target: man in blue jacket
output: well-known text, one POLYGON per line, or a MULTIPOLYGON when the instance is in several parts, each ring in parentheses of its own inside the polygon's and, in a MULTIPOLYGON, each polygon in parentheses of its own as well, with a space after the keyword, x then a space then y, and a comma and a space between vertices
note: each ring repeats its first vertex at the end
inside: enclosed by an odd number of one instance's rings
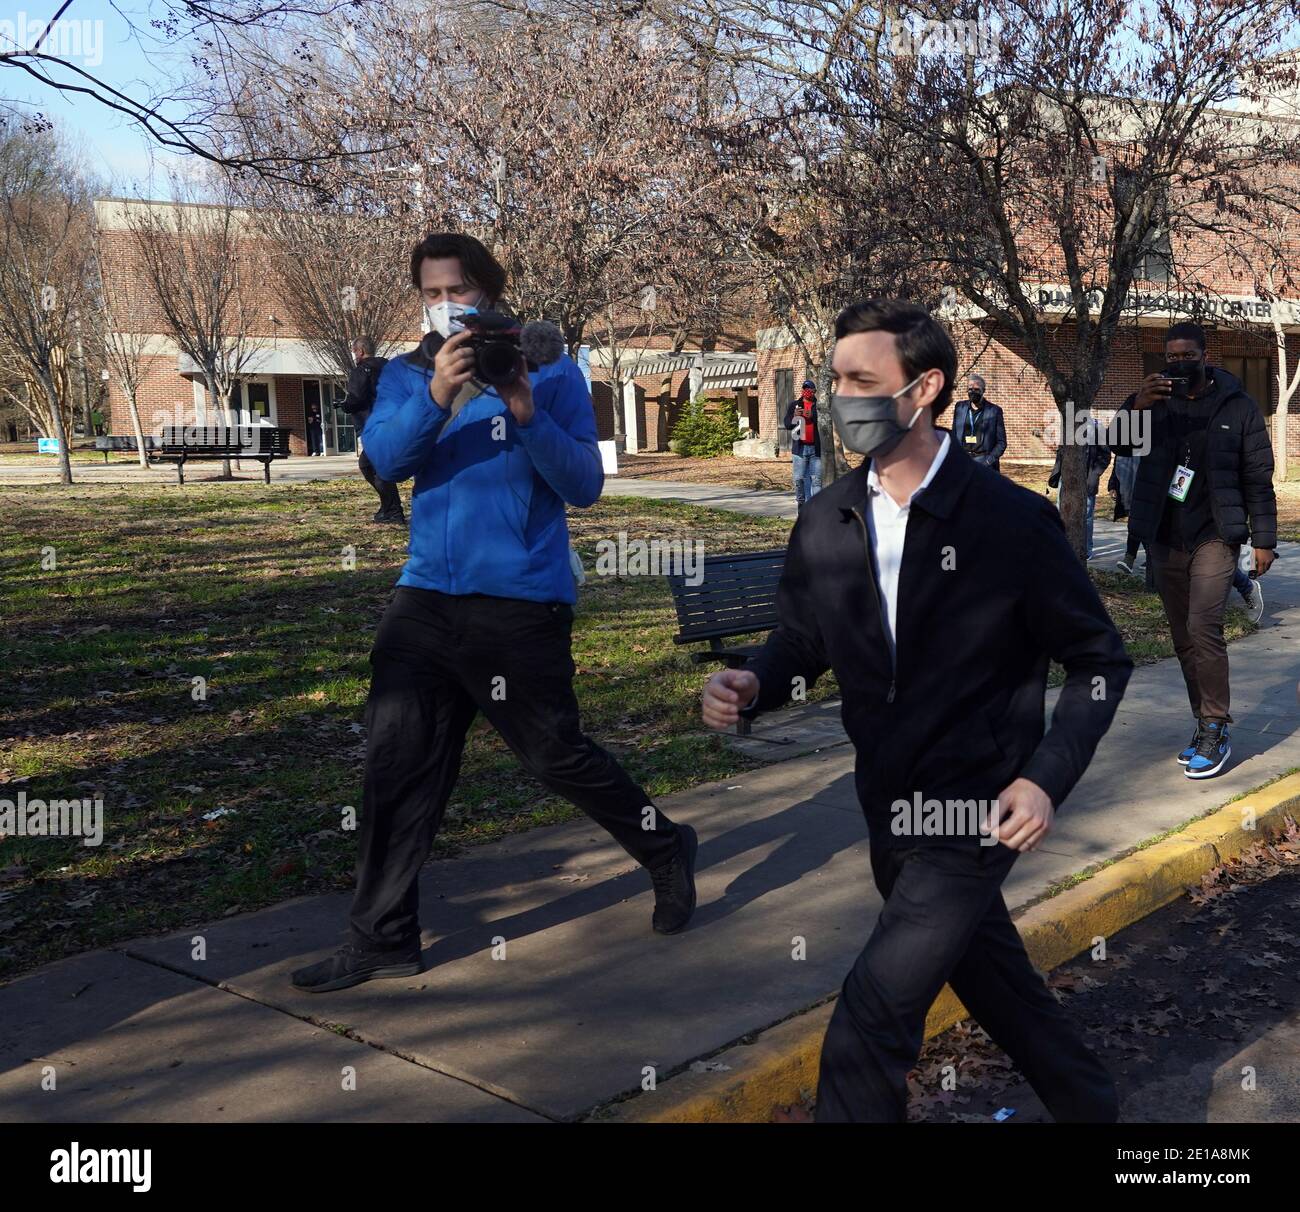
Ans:
POLYGON ((668 819, 610 755, 582 733, 572 684, 571 631, 575 590, 564 505, 590 506, 601 496, 603 474, 590 398, 581 371, 567 355, 537 369, 520 359, 518 379, 497 389, 477 381, 469 332, 451 332, 450 316, 493 308, 505 289, 506 272, 477 239, 461 234, 433 234, 416 245, 411 258, 411 276, 444 339, 431 360, 419 349, 385 365, 362 440, 379 477, 394 483, 413 478, 410 554, 371 651, 372 679, 366 714, 368 738, 357 871, 349 940, 334 956, 293 973, 294 986, 315 992, 342 989, 373 978, 409 976, 421 971, 417 882, 457 777, 466 732, 480 710, 540 784, 580 806, 650 872, 655 895, 653 929, 670 934, 684 928, 695 907, 695 832, 668 819))

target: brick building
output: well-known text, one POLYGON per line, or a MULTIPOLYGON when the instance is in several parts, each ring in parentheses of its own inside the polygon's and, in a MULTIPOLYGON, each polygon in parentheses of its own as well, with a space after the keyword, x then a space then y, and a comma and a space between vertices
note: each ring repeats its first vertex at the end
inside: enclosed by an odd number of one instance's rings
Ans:
MULTIPOLYGON (((289 430, 291 454, 306 455, 306 413, 312 405, 320 407, 325 453, 348 453, 357 450, 357 437, 350 416, 338 407, 343 397, 343 380, 338 367, 309 342, 293 320, 274 273, 270 271, 261 242, 252 237, 236 242, 240 258, 244 329, 253 349, 241 372, 228 419, 231 423, 266 423, 289 430)), ((162 424, 211 424, 219 414, 209 398, 202 373, 169 334, 157 298, 151 297, 136 238, 131 228, 132 211, 144 208, 158 214, 177 204, 99 198, 93 206, 104 279, 112 279, 113 295, 125 300, 113 318, 121 330, 142 335, 139 362, 143 374, 137 399, 144 431, 155 434, 162 424)), ((111 377, 105 412, 111 434, 132 433, 127 403, 116 377, 111 377)), ((420 338, 420 309, 413 296, 405 349, 420 338)))
MULTIPOLYGON (((707 350, 673 351, 653 342, 617 351, 618 375, 611 374, 612 352, 598 347, 589 351, 593 404, 600 439, 614 438, 617 407, 628 453, 667 450, 673 423, 691 397, 736 400, 740 437, 748 430, 758 437, 737 447, 737 453, 771 457, 789 448, 779 420, 809 370, 786 329, 766 326, 757 307, 747 316, 732 316, 727 333, 707 350)), ((1120 331, 1097 402, 1099 416, 1118 405, 1144 375, 1162 364, 1162 335, 1170 323, 1196 312, 1207 329, 1210 362, 1239 376, 1260 405, 1278 447, 1275 319, 1283 332, 1289 369, 1300 354, 1300 301, 1268 301, 1252 293, 1254 287, 1215 262, 1214 249, 1199 247, 1189 250, 1208 285, 1201 295, 1174 294, 1155 264, 1136 285, 1130 299, 1131 322, 1120 331)), ((238 389, 239 420, 261 417, 290 431, 292 453, 306 454, 305 410, 316 402, 322 407, 326 451, 342 453, 357 448, 349 417, 336 406, 342 396, 342 379, 293 326, 270 272, 255 275, 257 296, 246 311, 258 345, 238 389)), ((967 305, 946 312, 958 347, 960 376, 977 371, 988 381, 989 397, 1005 409, 1010 459, 1051 460, 1050 448, 1042 434, 1055 409, 1051 395, 1024 348, 967 305)), ((139 290, 133 298, 132 329, 148 333, 140 412, 147 431, 167 422, 202 422, 213 415, 200 373, 167 335, 155 302, 139 290)), ((138 283, 144 280, 132 261, 132 236, 126 222, 129 207, 169 205, 105 199, 94 204, 105 271, 138 283)), ((1044 283, 1032 288, 1043 318, 1058 325, 1062 342, 1072 340, 1073 325, 1065 315, 1067 294, 1059 284, 1044 283)), ((1300 457, 1300 392, 1295 393, 1286 416, 1286 454, 1293 468, 1300 457)), ((109 433, 131 432, 119 385, 113 381, 108 401, 109 433)), ((413 296, 409 344, 420 338, 420 310, 413 296)))

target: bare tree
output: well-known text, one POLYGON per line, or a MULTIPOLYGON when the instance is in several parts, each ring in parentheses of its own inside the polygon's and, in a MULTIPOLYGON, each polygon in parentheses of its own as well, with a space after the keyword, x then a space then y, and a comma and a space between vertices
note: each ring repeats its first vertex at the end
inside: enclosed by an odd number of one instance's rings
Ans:
POLYGON ((139 410, 140 393, 149 372, 147 357, 152 341, 151 333, 143 332, 131 309, 130 289, 126 278, 119 274, 104 275, 103 254, 97 231, 97 247, 93 266, 97 289, 96 296, 99 308, 93 320, 108 373, 115 379, 127 405, 141 468, 149 468, 145 434, 139 410))
MULTIPOLYGON (((865 6, 833 0, 767 5, 700 0, 683 6, 683 21, 722 26, 731 57, 770 74, 793 110, 830 123, 845 154, 869 165, 883 224, 910 252, 914 266, 935 266, 951 289, 945 315, 996 331, 1019 346, 1046 381, 1056 412, 1091 409, 1106 373, 1116 334, 1135 319, 1134 284, 1144 281, 1178 289, 1205 269, 1200 240, 1221 238, 1231 204, 1294 210, 1298 200, 1283 171, 1300 159, 1296 125, 1243 104, 1295 87, 1295 61, 1276 55, 1297 15, 1295 3, 1254 0, 1210 10, 1189 0, 1153 0, 1137 8, 1120 0, 1005 0, 865 6)), ((1084 452, 1070 441, 1063 462, 1062 514, 1078 553, 1084 548, 1084 452)))
POLYGON ((51 132, 33 132, 0 118, 0 333, 11 375, 24 385, 20 393, 9 389, 9 398, 26 412, 40 433, 58 438, 61 480, 65 485, 73 482, 68 446, 71 430, 71 394, 68 378, 68 351, 74 338, 73 321, 86 289, 89 200, 83 182, 51 132))
MULTIPOLYGON (((1294 301, 1300 285, 1300 225, 1293 214, 1286 210, 1279 212, 1263 207, 1243 218, 1228 238, 1229 256, 1236 275, 1254 283, 1255 292, 1268 302, 1270 323, 1275 354, 1274 374, 1278 400, 1273 419, 1274 475, 1276 480, 1285 482, 1288 472, 1287 423, 1291 402, 1300 384, 1300 357, 1292 364, 1286 328, 1300 323, 1300 309, 1294 301)), ((1300 165, 1288 175, 1292 193, 1300 188, 1300 165)))
MULTIPOLYGON (((297 182, 304 173, 353 157, 358 148, 317 144, 312 155, 304 156, 299 141, 272 139, 255 147, 229 138, 233 118, 247 99, 247 82, 259 77, 264 91, 286 79, 289 64, 307 70, 312 42, 322 23, 345 20, 363 25, 372 0, 155 0, 143 14, 112 5, 115 39, 127 38, 151 58, 188 59, 190 71, 176 71, 167 85, 156 92, 140 82, 111 82, 100 69, 104 61, 103 20, 85 18, 64 0, 49 20, 32 31, 21 27, 28 15, 20 9, 19 23, 0 17, 0 69, 10 68, 5 77, 35 84, 52 98, 83 99, 124 116, 159 147, 198 158, 225 169, 255 173, 266 178, 297 182), (267 55, 267 41, 274 41, 277 58, 267 55)), ((27 103, 0 95, 0 110, 41 126, 49 121, 27 103)), ((359 134, 367 150, 382 150, 388 146, 381 130, 359 134)))
MULTIPOLYGON (((212 204, 185 201, 128 204, 126 223, 132 236, 143 282, 161 315, 169 336, 197 367, 206 386, 209 406, 216 410, 216 425, 228 425, 235 391, 256 354, 265 346, 266 338, 256 331, 256 289, 266 278, 263 250, 245 212, 236 206, 229 185, 216 184, 221 200, 212 204)), ((222 478, 232 478, 229 459, 223 460, 222 478)), ((174 181, 174 194, 183 199, 188 191, 174 181)))
POLYGON ((418 326, 419 303, 407 277, 411 238, 409 226, 381 213, 343 213, 304 208, 301 191, 288 199, 280 188, 261 188, 253 197, 259 204, 254 214, 257 230, 266 241, 269 259, 283 304, 304 338, 320 357, 345 375, 353 368, 352 342, 361 336, 373 341, 377 350, 393 344, 418 326))

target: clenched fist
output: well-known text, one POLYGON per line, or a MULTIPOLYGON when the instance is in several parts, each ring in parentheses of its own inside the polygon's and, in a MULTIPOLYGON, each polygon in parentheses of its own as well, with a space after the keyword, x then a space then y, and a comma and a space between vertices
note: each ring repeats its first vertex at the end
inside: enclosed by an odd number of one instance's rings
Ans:
POLYGON ((727 669, 714 674, 706 682, 702 698, 702 718, 707 726, 720 730, 734 727, 739 719, 739 712, 751 702, 759 691, 759 680, 754 673, 744 670, 727 669))

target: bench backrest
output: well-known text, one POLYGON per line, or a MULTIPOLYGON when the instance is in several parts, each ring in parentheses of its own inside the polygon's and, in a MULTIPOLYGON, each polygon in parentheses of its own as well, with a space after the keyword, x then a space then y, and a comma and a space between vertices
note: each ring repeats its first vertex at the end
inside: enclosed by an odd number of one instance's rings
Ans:
POLYGON ((668 576, 680 632, 673 640, 680 644, 769 630, 777 625, 776 591, 785 563, 785 548, 764 551, 707 557, 702 562, 703 579, 699 585, 687 585, 684 574, 668 576))
MULTIPOLYGON (((137 442, 135 437, 130 435, 109 435, 96 437, 95 444, 97 450, 122 451, 137 451, 137 442)), ((151 435, 145 435, 145 441, 146 449, 155 448, 158 444, 157 440, 151 435)))
POLYGON ((268 455, 275 457, 287 457, 289 453, 289 430, 268 426, 166 426, 162 427, 159 445, 167 453, 191 452, 197 454, 240 454, 249 456, 268 455))

